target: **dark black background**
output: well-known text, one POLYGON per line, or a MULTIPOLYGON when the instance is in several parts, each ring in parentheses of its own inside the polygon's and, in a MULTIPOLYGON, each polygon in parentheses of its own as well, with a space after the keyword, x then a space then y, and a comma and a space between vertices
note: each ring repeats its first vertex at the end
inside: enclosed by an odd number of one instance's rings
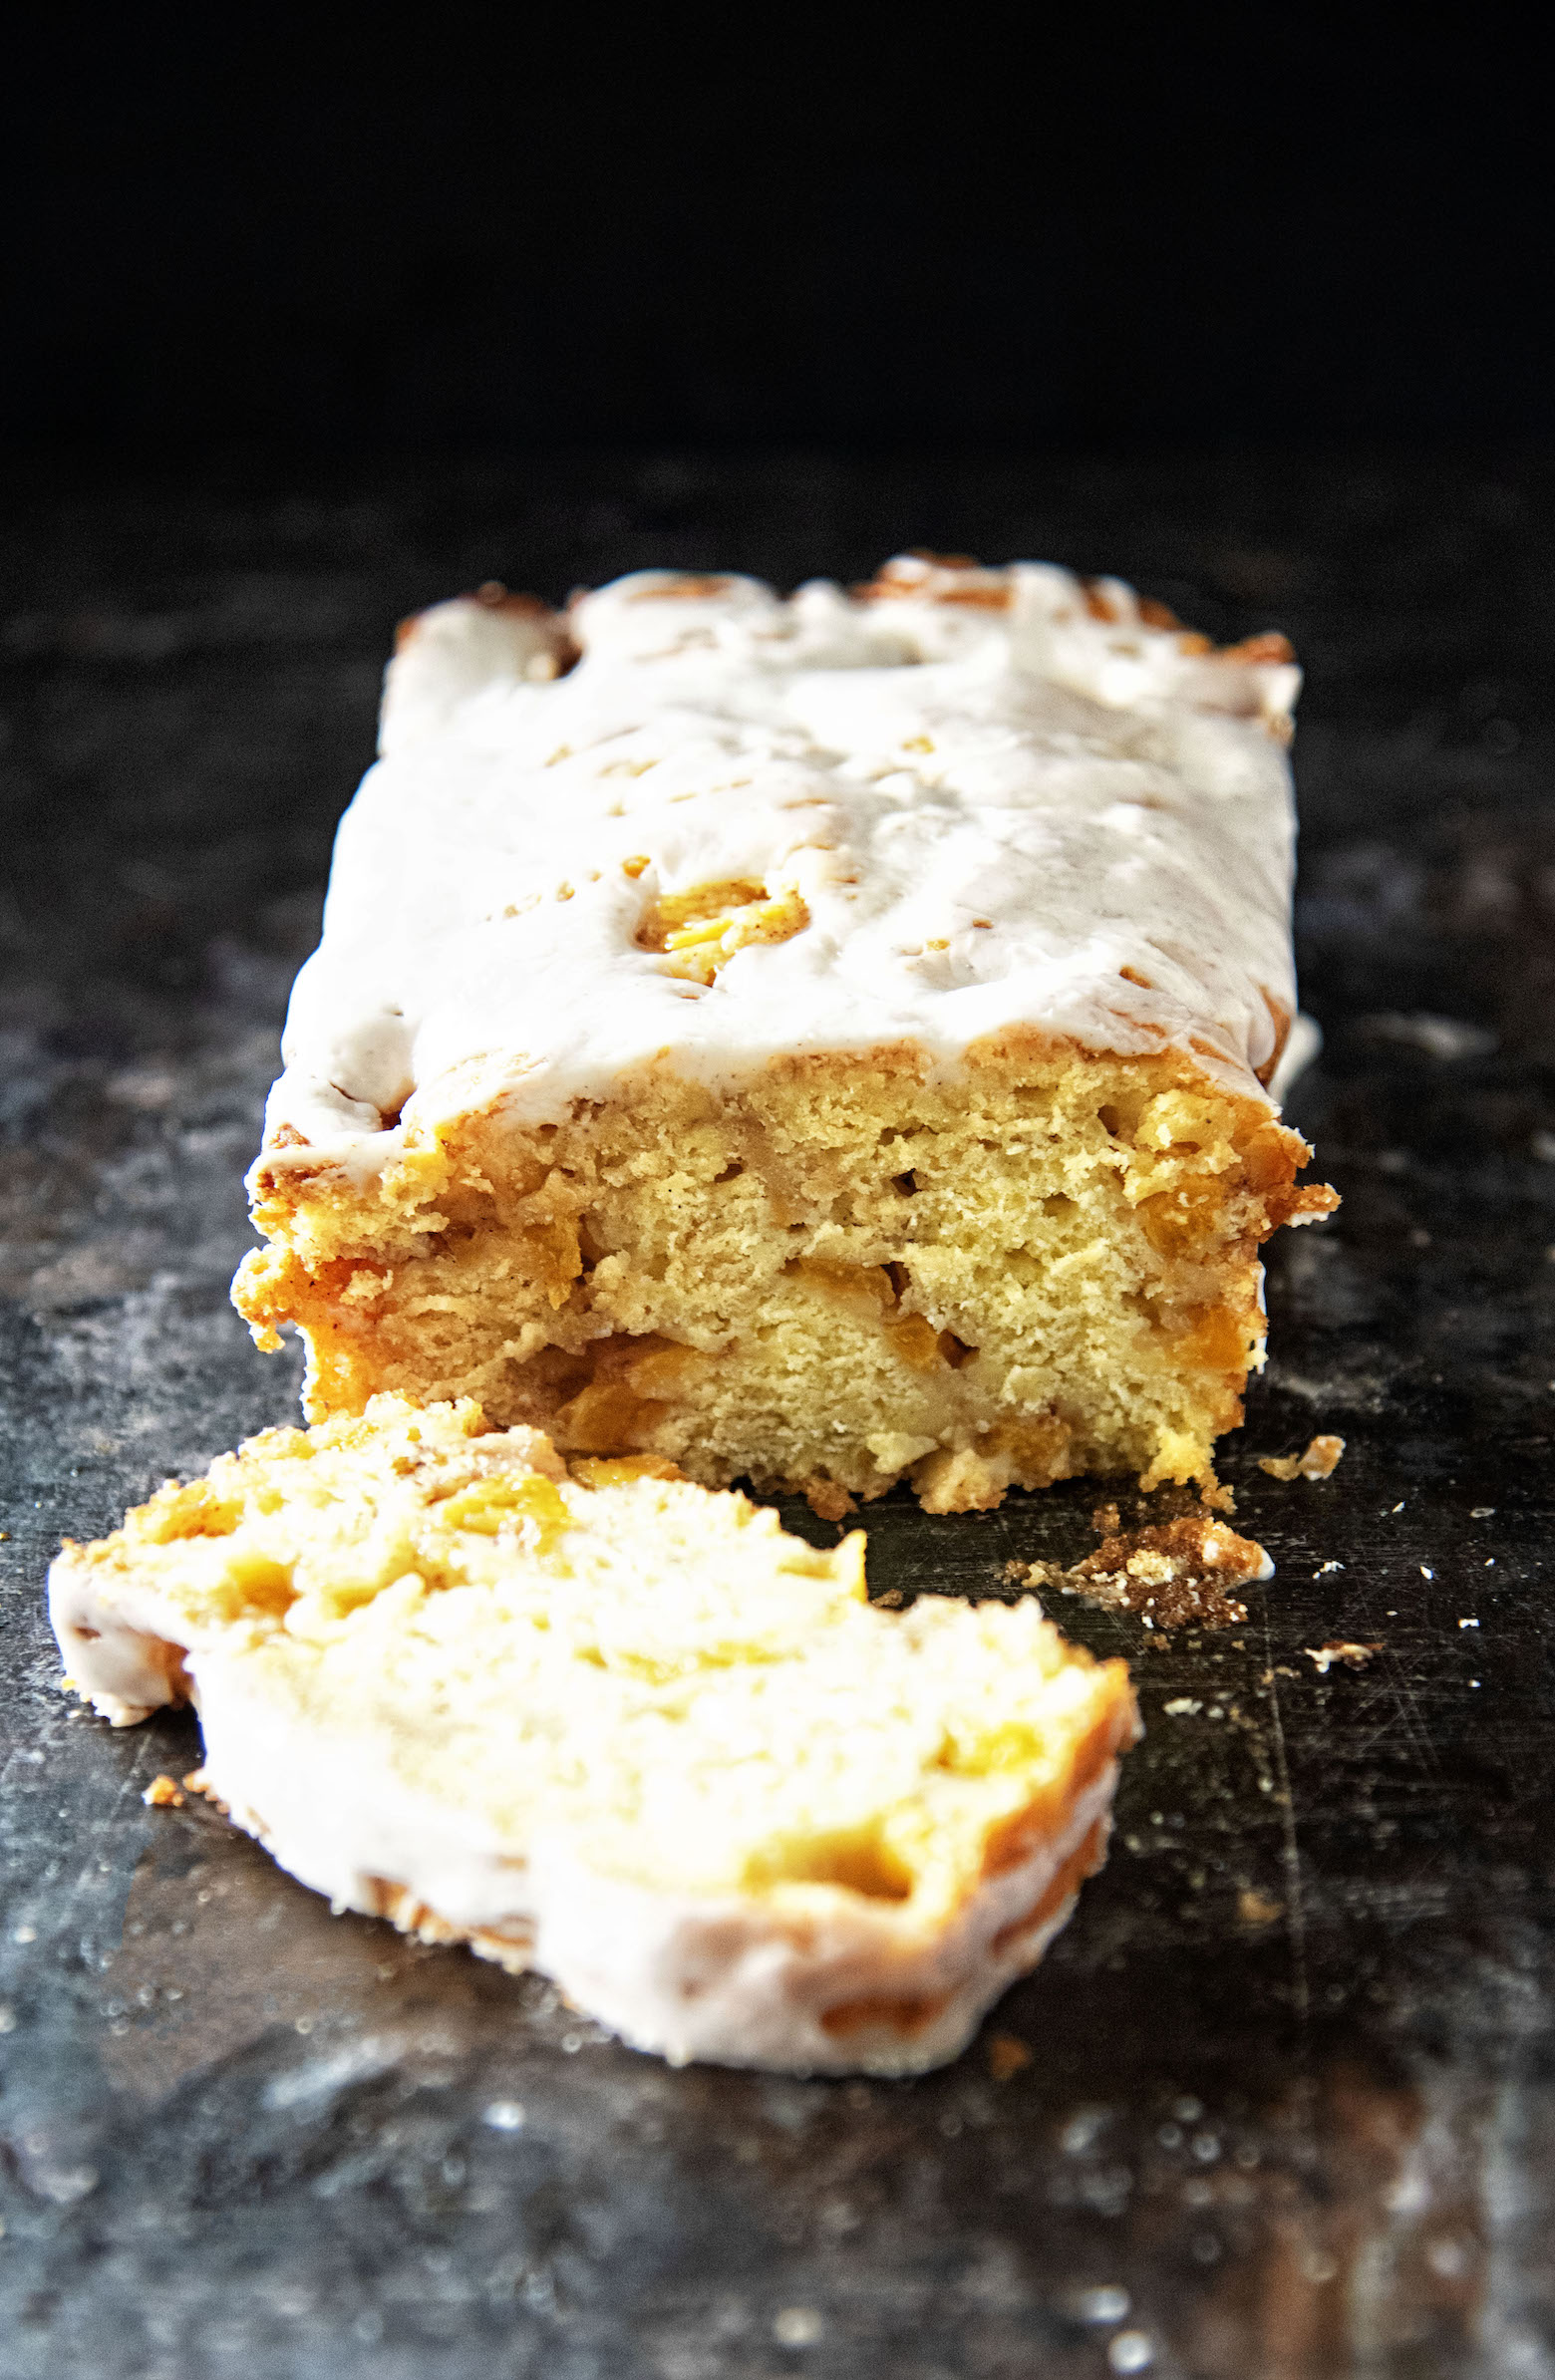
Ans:
MULTIPOLYGON (((40 471, 27 501, 0 500, 0 2375, 23 2380, 1549 2380, 1555 2337, 1555 846, 1552 466, 1525 456, 1300 455, 1273 446, 1242 458, 609 455, 40 471), (1148 1733, 1123 1766, 1111 1855, 1067 1931, 963 2059, 922 2081, 866 2085, 662 2066, 574 2017, 546 1986, 329 1911, 205 1805, 148 1809, 144 1789, 197 1756, 187 1715, 115 1732, 64 1695, 40 1591, 61 1535, 97 1537, 169 1471, 188 1478, 250 1429, 296 1418, 297 1359, 256 1353, 226 1296, 248 1236, 242 1191, 293 970, 316 936, 332 823, 370 749, 382 659, 397 615, 499 568, 548 589, 642 565, 740 561, 777 581, 860 567, 914 536, 1115 567, 1223 637, 1282 622, 1308 667, 1295 751, 1303 814, 1302 997, 1328 1038, 1290 1108, 1346 1202, 1332 1221, 1270 1244, 1271 1360, 1222 1456, 1244 1528, 1276 1562, 1243 1627, 1164 1640, 1133 1618, 1058 1602, 1065 1632, 1131 1663, 1148 1733), (1325 1429, 1348 1440, 1332 1481, 1278 1483, 1257 1466, 1325 1429), (1317 1664, 1331 1639, 1381 1646, 1362 1669, 1317 1664), (998 2034, 1031 2052, 1002 2082, 998 2034)), ((1099 1483, 1079 1479, 984 1516, 924 1516, 904 1490, 867 1509, 875 1589, 1007 1593, 1009 1563, 1085 1554, 1099 1483)))
POLYGON ((1537 55, 1508 10, 1481 10, 1445 40, 1387 12, 1189 11, 1024 12, 1013 35, 988 11, 690 14, 422 8, 410 23, 379 11, 35 9, 7 61, 3 437, 35 443, 188 451, 218 446, 416 451, 566 442, 1103 443, 1537 436, 1552 418, 1544 354, 1550 218, 1537 55))
MULTIPOLYGON (((1555 2340, 1555 1647, 1547 1554, 1555 1524, 1555 728, 1542 78, 1491 10, 1439 46, 1372 17, 1100 13, 1085 36, 1039 13, 1002 44, 988 15, 869 18, 870 54, 843 60, 845 20, 519 15, 174 11, 38 8, 0 60, 0 2370, 7 2380, 1105 2380, 1147 2350, 1155 2380, 1538 2380, 1555 2340), (113 1733, 63 1698, 40 1586, 61 1534, 96 1536, 156 1482, 295 1410, 296 1364, 256 1355, 226 1298, 247 1235, 241 1192, 292 971, 314 941, 333 821, 370 752, 381 663, 401 614, 493 575, 547 592, 652 564, 853 576, 918 540, 1119 571, 1222 639, 1280 625, 1301 651, 1302 986, 1328 1041, 1292 1106, 1346 1205, 1272 1255, 1272 1360, 1225 1455, 1245 1525, 1277 1562, 1245 1629, 1157 1647, 1133 1620, 1063 1606, 1066 1629, 1132 1663, 1149 1731, 1124 1768, 1111 1860, 1048 1961, 995 2014, 1032 2061, 1002 2082, 988 2042, 921 2083, 838 2085, 660 2067, 576 2022, 547 1989, 329 1912, 203 1808, 146 1809, 143 1787, 195 1757, 189 1721, 113 1733), (1279 1485, 1257 1467, 1323 1427, 1349 1441, 1332 1483, 1279 1485), (1318 1667, 1328 1639, 1379 1643, 1364 1669, 1318 1667)), ((1087 1551, 1090 1482, 970 1520, 870 1509, 874 1585, 999 1593, 1007 1562, 1087 1551)))

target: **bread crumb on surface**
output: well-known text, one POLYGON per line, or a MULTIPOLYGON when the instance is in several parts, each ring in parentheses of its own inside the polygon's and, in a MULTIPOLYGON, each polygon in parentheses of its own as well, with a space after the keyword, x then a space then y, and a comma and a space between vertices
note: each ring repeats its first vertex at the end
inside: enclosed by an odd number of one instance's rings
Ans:
POLYGON ((802 1483, 801 1491, 812 1511, 822 1520, 839 1522, 856 1512, 856 1500, 849 1491, 833 1481, 812 1477, 802 1483))
POLYGON ((1288 1482, 1300 1477, 1312 1480, 1325 1480, 1333 1474, 1345 1450, 1346 1441, 1341 1435, 1326 1433, 1313 1436, 1304 1453, 1297 1455, 1259 1458, 1259 1468, 1272 1477, 1288 1482))
POLYGON ((992 2078, 999 2083, 1006 2082, 1033 2062, 1033 2052, 1027 2043, 1014 2034, 1002 2031, 991 2034, 987 2043, 987 2061, 992 2078))
POLYGON ((144 1791, 142 1798, 144 1803, 153 1807, 183 1807, 184 1795, 173 1778, 165 1774, 158 1774, 144 1791))
POLYGON ((1133 1611, 1150 1628, 1167 1631, 1189 1625, 1211 1629, 1241 1624, 1248 1618, 1247 1606, 1228 1591, 1239 1586, 1263 1581, 1274 1575, 1272 1562, 1264 1547, 1200 1512, 1107 1539, 1089 1556, 1070 1570, 1051 1563, 1028 1563, 1021 1572, 1031 1586, 1074 1594, 1102 1609, 1133 1611))
POLYGON ((1362 1642, 1346 1640, 1329 1640, 1319 1648, 1303 1647, 1306 1656, 1313 1660, 1319 1674, 1325 1674, 1336 1662, 1358 1668, 1366 1665, 1383 1647, 1382 1642, 1362 1642))
POLYGON ((1238 1899, 1238 1919, 1245 1925, 1259 1927, 1271 1924, 1283 1915, 1283 1903, 1254 1889, 1242 1889, 1238 1899))

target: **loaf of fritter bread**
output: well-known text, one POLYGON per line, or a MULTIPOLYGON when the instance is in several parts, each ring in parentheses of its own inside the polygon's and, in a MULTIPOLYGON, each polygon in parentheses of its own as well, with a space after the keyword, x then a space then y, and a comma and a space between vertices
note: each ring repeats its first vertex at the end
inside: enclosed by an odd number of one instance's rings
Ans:
POLYGON ((341 825, 321 948, 299 978, 251 1196, 266 1246, 245 1262, 234 1295, 263 1346, 294 1323, 309 1345, 308 1413, 359 1413, 375 1392, 478 1398, 494 1420, 543 1427, 563 1451, 670 1458, 704 1483, 798 1487, 833 1515, 907 1477, 930 1510, 970 1509, 1085 1469, 1213 1486, 1212 1453, 1263 1350, 1260 1242, 1335 1202, 1294 1179, 1310 1152, 1266 1091, 1294 1010, 1289 914, 1294 812, 1285 750, 1298 675, 1278 637, 1217 653, 1116 581, 903 556, 851 595, 817 583, 784 600, 751 579, 643 573, 576 600, 563 615, 491 588, 409 622, 388 680, 380 757, 341 825))

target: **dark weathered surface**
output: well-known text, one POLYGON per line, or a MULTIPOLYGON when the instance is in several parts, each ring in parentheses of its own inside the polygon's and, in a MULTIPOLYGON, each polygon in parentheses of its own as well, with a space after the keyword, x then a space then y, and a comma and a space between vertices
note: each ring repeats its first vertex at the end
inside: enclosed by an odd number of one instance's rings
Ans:
MULTIPOLYGON (((1552 1686, 1543 1572, 1555 1406, 1555 873, 1547 467, 1522 460, 1321 462, 1279 456, 1231 465, 565 459, 322 482, 238 472, 180 485, 11 480, 0 684, 4 848, 4 1664, 0 2372, 34 2375, 720 2380, 718 2376, 1205 2374, 1235 2380, 1555 2373, 1552 1686), (246 1236, 240 1192, 291 971, 313 936, 333 817, 368 753, 380 659, 399 613, 493 574, 546 591, 652 561, 852 575, 914 541, 1118 569, 1216 633, 1289 626, 1311 670, 1302 728, 1305 990, 1330 1041, 1294 1102, 1347 1206, 1274 1261, 1275 1357, 1227 1470, 1280 1567, 1245 1629, 1153 1646, 1133 1620, 1060 1606, 1078 1636, 1134 1657, 1150 1732, 1126 1768, 1113 1858, 1046 1965, 994 2017, 1033 2060, 1000 2082, 985 2038, 950 2072, 904 2085, 778 2082, 639 2059, 558 2008, 547 1990, 329 1913, 205 1812, 145 1809, 145 1782, 194 1755, 186 1719, 116 1735, 61 1697, 39 1590, 59 1534, 96 1535, 151 1486, 293 1409, 294 1363, 254 1354, 224 1296, 246 1236), (1276 1484, 1254 1466, 1327 1427, 1350 1441, 1332 1482, 1276 1484), (1371 1667, 1320 1673, 1302 1649, 1340 1636, 1384 1643, 1371 1667), (1418 1011, 1480 1029, 1418 1038, 1418 1011)), ((1008 1559, 1088 1550, 1086 1486, 977 1519, 932 1520, 893 1500, 870 1518, 875 1585, 993 1590, 1008 1559)))

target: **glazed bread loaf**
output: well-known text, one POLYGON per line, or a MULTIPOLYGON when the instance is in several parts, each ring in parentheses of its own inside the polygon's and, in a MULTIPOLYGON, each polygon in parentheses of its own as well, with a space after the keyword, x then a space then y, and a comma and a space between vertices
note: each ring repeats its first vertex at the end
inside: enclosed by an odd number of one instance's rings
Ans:
POLYGON ((577 600, 563 616, 492 589, 410 622, 388 679, 380 758, 341 824, 321 948, 299 978, 251 1194, 266 1246, 245 1262, 234 1295, 263 1346, 294 1323, 309 1345, 308 1414, 357 1413, 377 1391, 479 1399, 494 1420, 542 1426, 565 1452, 659 1454, 708 1484, 796 1485, 833 1515, 908 1475, 930 1509, 966 1509, 1086 1469, 1212 1484, 1212 1452, 1263 1349, 1260 1241, 1333 1200, 1293 1181, 1308 1152, 1265 1090, 1294 1010, 1289 921, 1293 817, 1285 750, 1298 676, 1279 638, 1217 653, 1117 582, 902 557, 853 595, 816 583, 784 601, 751 579, 644 573, 577 600))
POLYGON ((1034 1965, 1104 1852, 1118 1754, 1137 1730, 1125 1669, 1068 1646, 1032 1600, 974 1606, 929 1595, 899 1615, 865 1601, 861 1536, 820 1552, 783 1533, 772 1511, 660 1475, 668 1465, 583 1457, 569 1469, 537 1432, 489 1430, 473 1403, 423 1409, 385 1395, 361 1418, 262 1434, 188 1486, 168 1485, 101 1544, 64 1547, 51 1576, 51 1613, 72 1684, 117 1724, 192 1697, 205 1735, 203 1784, 285 1867, 335 1903, 553 1976, 574 2002, 638 2046, 670 2056, 810 2071, 912 2072, 954 2055, 1005 1984, 1034 1965))

